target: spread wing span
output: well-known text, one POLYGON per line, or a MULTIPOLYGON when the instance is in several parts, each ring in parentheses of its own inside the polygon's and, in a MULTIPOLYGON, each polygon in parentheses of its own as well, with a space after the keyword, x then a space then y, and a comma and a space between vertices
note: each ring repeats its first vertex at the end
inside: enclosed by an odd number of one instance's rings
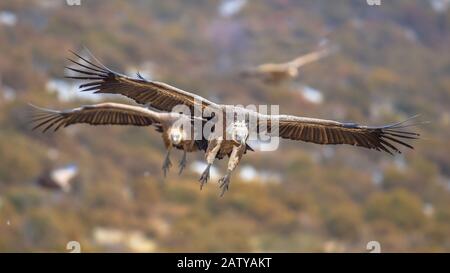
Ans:
POLYGON ((347 144, 386 152, 390 154, 397 153, 401 153, 397 146, 403 146, 412 149, 414 147, 404 141, 420 138, 418 133, 405 130, 405 128, 414 126, 420 123, 408 123, 413 117, 401 122, 384 126, 374 127, 359 125, 355 123, 345 123, 329 120, 300 117, 288 115, 280 115, 266 116, 260 115, 260 119, 265 121, 268 126, 269 132, 276 132, 277 122, 278 124, 278 133, 279 137, 287 139, 309 142, 320 144, 347 144))
POLYGON ((43 128, 43 132, 44 132, 52 128, 56 132, 59 128, 81 123, 93 125, 124 125, 145 126, 161 124, 162 114, 142 107, 115 103, 100 103, 102 104, 89 105, 64 111, 60 111, 40 108, 32 105, 36 110, 33 116, 32 122, 36 124, 33 129, 43 128))

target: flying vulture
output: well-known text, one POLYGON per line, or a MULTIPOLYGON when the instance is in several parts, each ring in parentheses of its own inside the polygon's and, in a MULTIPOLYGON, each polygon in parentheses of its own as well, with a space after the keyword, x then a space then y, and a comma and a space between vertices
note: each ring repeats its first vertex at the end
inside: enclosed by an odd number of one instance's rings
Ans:
POLYGON ((194 131, 187 127, 191 125, 192 117, 177 113, 163 112, 157 112, 142 107, 116 103, 99 103, 101 104, 88 105, 68 110, 60 111, 45 109, 32 105, 36 110, 32 121, 36 123, 33 129, 42 128, 44 132, 50 129, 56 131, 62 127, 66 127, 74 124, 107 125, 112 125, 155 126, 157 130, 162 133, 163 141, 167 150, 166 156, 162 167, 165 176, 171 166, 170 153, 172 147, 183 150, 183 155, 179 165, 179 174, 181 174, 187 163, 186 158, 187 152, 193 152, 206 145, 201 145, 200 140, 196 141, 192 134, 194 131))
POLYGON ((44 188, 52 190, 56 190, 64 192, 70 192, 75 181, 74 179, 77 175, 78 171, 78 166, 72 164, 54 169, 45 169, 42 173, 36 180, 36 184, 44 188))
POLYGON ((285 80, 294 78, 298 76, 299 68, 305 65, 319 60, 331 54, 336 48, 326 48, 303 55, 296 58, 290 61, 283 63, 270 63, 262 64, 253 68, 249 68, 244 70, 239 74, 244 77, 252 77, 261 78, 264 82, 269 83, 278 83, 285 80))
MULTIPOLYGON (((228 189, 231 172, 239 163, 244 153, 250 148, 246 143, 252 130, 263 131, 272 134, 278 132, 278 136, 282 138, 319 144, 347 144, 389 153, 400 152, 397 146, 403 146, 413 149, 405 140, 417 139, 419 134, 404 129, 419 123, 409 123, 410 119, 405 121, 389 125, 376 127, 364 126, 353 123, 342 123, 336 121, 287 115, 266 115, 237 106, 217 104, 195 94, 177 88, 162 82, 147 80, 139 76, 135 78, 123 75, 115 72, 106 67, 93 57, 97 63, 95 63, 73 52, 72 53, 81 60, 77 61, 68 59, 78 67, 67 67, 68 69, 79 73, 79 75, 66 77, 74 79, 88 81, 79 87, 84 91, 91 91, 97 93, 120 94, 132 99, 139 104, 146 105, 161 111, 170 112, 174 106, 184 105, 190 108, 192 116, 197 116, 195 109, 199 107, 204 118, 209 118, 208 113, 213 112, 217 117, 221 117, 217 123, 218 127, 213 134, 207 137, 206 158, 208 165, 200 179, 201 187, 209 179, 209 169, 215 158, 229 157, 228 171, 220 181, 221 195, 228 189), (248 120, 257 120, 256 128, 250 128, 248 120), (233 118, 228 118, 227 113, 234 113, 233 118), (223 137, 228 134, 232 137, 223 137)), ((303 56, 280 67, 287 67, 291 66, 297 69, 301 65, 324 56, 329 51, 320 51, 303 56)))

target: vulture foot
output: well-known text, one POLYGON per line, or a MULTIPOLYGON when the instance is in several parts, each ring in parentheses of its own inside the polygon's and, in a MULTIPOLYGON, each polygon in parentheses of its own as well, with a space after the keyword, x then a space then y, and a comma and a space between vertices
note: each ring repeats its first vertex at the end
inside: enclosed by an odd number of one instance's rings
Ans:
POLYGON ((169 157, 166 157, 163 163, 163 164, 162 168, 164 173, 164 177, 166 177, 167 173, 172 165, 172 164, 169 157))
POLYGON ((178 174, 181 175, 183 171, 186 166, 187 163, 186 154, 184 154, 180 162, 179 163, 179 170, 178 174))
POLYGON ((228 172, 226 175, 219 180, 220 188, 221 188, 221 192, 220 197, 224 197, 223 196, 228 189, 229 188, 230 180, 230 175, 228 172))
POLYGON ((202 174, 199 180, 201 184, 200 187, 200 189, 201 191, 204 185, 205 184, 206 184, 210 177, 210 169, 211 165, 209 163, 205 170, 202 174))

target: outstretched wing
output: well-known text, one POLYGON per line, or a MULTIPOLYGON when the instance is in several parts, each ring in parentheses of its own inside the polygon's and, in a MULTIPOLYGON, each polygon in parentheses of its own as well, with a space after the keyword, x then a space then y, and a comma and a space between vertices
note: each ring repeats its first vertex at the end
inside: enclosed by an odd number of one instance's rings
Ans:
POLYGON ((56 131, 62 127, 66 127, 70 125, 83 123, 93 125, 129 125, 138 126, 159 125, 165 117, 161 114, 141 107, 115 103, 100 103, 102 104, 88 105, 68 110, 60 111, 40 108, 32 105, 36 110, 33 116, 32 122, 36 125, 32 129, 43 128, 43 132, 44 132, 52 128, 56 131))
POLYGON ((177 88, 165 83, 154 81, 145 80, 142 76, 138 75, 138 78, 133 78, 114 72, 97 61, 98 65, 92 62, 74 52, 71 52, 81 60, 77 61, 67 58, 77 67, 66 67, 66 68, 79 74, 75 76, 65 76, 69 78, 88 81, 80 86, 81 91, 94 91, 94 93, 99 93, 120 94, 130 98, 140 104, 149 105, 154 108, 163 111, 172 111, 174 106, 181 105, 187 105, 191 110, 191 115, 194 114, 194 105, 201 105, 202 109, 208 106, 218 106, 202 97, 177 88))
POLYGON ((412 149, 414 147, 404 141, 407 140, 418 139, 419 134, 404 130, 405 128, 417 125, 419 123, 411 124, 407 123, 411 118, 399 123, 377 127, 364 126, 353 123, 342 123, 337 121, 282 115, 276 115, 272 116, 264 115, 259 115, 261 128, 267 124, 268 131, 272 133, 276 132, 276 127, 278 127, 278 135, 283 138, 308 142, 319 144, 347 144, 385 152, 392 154, 395 152, 401 153, 396 145, 404 146, 412 149), (261 123, 263 119, 265 123, 261 123))
POLYGON ((309 53, 296 58, 288 63, 288 65, 292 65, 298 68, 309 63, 317 61, 329 55, 337 49, 335 48, 326 48, 321 50, 320 50, 309 53))

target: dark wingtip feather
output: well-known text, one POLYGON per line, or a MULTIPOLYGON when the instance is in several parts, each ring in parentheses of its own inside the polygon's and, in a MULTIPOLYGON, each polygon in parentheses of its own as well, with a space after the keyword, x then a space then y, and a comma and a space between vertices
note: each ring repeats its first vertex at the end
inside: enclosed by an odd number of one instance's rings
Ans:
POLYGON ((45 128, 44 128, 42 132, 44 133, 58 122, 60 122, 58 120, 60 117, 60 112, 55 110, 40 107, 35 105, 31 103, 28 103, 29 106, 32 107, 33 112, 32 113, 29 124, 35 124, 32 128, 31 130, 34 131, 47 124, 50 124, 45 128))
POLYGON ((420 122, 407 123, 421 115, 417 114, 406 119, 400 122, 376 128, 372 127, 372 129, 378 130, 380 137, 380 143, 381 143, 387 146, 400 154, 401 154, 401 151, 395 147, 395 144, 403 146, 408 148, 414 150, 414 147, 410 144, 409 144, 402 140, 415 140, 419 139, 420 135, 419 133, 404 130, 405 128, 416 127, 423 124, 430 123, 428 122, 420 122))
MULTIPOLYGON (((99 66, 88 60, 84 57, 83 57, 79 54, 69 49, 70 52, 74 55, 88 64, 94 67, 103 71, 105 71, 105 70, 109 72, 110 71, 107 67, 102 64, 91 54, 89 50, 87 50, 90 56, 93 57, 94 60, 99 63, 102 67, 99 66)), ((76 63, 78 63, 77 61, 76 63)))

